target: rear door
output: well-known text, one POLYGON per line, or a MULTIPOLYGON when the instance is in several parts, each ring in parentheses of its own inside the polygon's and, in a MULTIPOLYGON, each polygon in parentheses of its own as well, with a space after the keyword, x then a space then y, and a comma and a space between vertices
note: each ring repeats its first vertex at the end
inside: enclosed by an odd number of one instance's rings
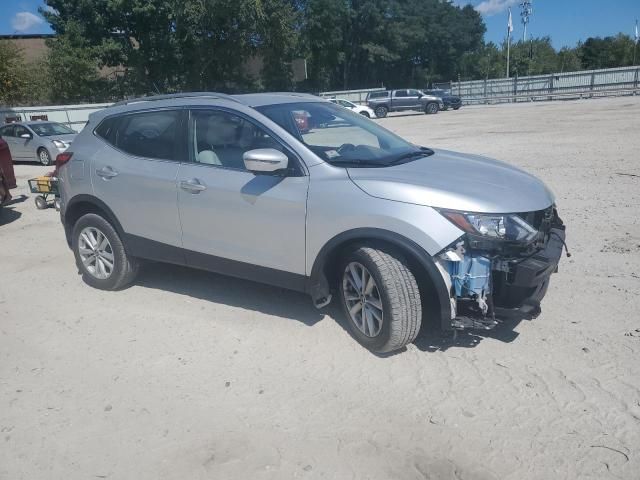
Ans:
POLYGON ((19 158, 17 154, 18 150, 18 146, 15 140, 15 125, 8 125, 0 128, 0 136, 4 139, 8 146, 13 160, 18 160, 19 158))
POLYGON ((91 179, 95 195, 113 211, 127 236, 127 245, 133 249, 135 255, 180 263, 184 260, 176 248, 181 246, 181 237, 177 207, 177 191, 176 182, 180 161, 186 157, 185 122, 186 111, 181 109, 159 109, 126 114, 104 119, 94 132, 105 140, 106 144, 93 155, 91 163, 91 179))
POLYGON ((183 237, 188 263, 194 266, 242 277, 247 277, 290 288, 298 288, 305 273, 305 231, 306 203, 309 179, 296 156, 273 134, 254 121, 237 112, 224 109, 192 109, 189 129, 190 163, 181 164, 178 180, 178 201, 183 237), (289 156, 289 169, 279 174, 255 174, 246 170, 243 161, 243 153, 257 148, 275 148, 289 156))

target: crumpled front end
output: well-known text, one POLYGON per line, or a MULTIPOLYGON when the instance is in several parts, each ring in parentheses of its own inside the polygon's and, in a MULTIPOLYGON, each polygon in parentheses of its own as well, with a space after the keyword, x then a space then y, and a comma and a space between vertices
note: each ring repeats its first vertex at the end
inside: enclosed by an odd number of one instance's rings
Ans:
POLYGON ((437 265, 450 293, 451 317, 447 323, 442 325, 444 329, 490 329, 496 326, 502 318, 536 318, 541 311, 540 303, 547 291, 551 275, 557 271, 565 240, 565 227, 554 205, 545 210, 516 214, 535 229, 537 233, 527 242, 512 242, 503 240, 489 239, 485 236, 468 233, 435 257, 437 265))

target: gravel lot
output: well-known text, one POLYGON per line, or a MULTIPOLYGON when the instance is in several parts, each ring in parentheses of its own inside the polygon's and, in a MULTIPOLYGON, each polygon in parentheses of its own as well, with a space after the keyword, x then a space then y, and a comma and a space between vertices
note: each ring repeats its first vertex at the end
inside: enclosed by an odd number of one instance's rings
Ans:
POLYGON ((37 211, 25 180, 49 170, 35 164, 17 164, 16 201, 0 214, 0 479, 285 479, 289 478, 382 479, 640 479, 640 98, 626 98, 465 108, 432 116, 416 114, 391 116, 379 122, 416 143, 491 156, 520 166, 543 178, 556 193, 561 215, 568 225, 568 242, 573 258, 563 260, 537 320, 502 326, 488 335, 463 334, 456 340, 423 335, 404 352, 385 358, 372 355, 353 341, 330 313, 316 311, 306 296, 253 283, 171 266, 147 265, 134 287, 110 294, 87 287, 77 274, 55 210, 37 211))

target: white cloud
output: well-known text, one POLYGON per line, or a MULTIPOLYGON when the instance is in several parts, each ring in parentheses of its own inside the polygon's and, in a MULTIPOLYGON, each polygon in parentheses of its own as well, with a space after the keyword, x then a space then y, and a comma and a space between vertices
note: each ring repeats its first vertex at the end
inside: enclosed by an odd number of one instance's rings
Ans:
POLYGON ((20 12, 15 15, 11 21, 12 28, 17 32, 25 32, 40 24, 44 23, 44 20, 40 17, 32 13, 28 12, 20 12))
POLYGON ((481 15, 491 16, 504 11, 509 7, 517 4, 519 0, 484 0, 475 7, 475 8, 481 15))

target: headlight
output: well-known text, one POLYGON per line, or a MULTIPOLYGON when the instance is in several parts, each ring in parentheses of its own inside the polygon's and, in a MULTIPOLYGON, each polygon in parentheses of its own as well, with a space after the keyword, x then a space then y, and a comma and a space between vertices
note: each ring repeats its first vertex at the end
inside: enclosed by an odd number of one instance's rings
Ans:
POLYGON ((66 146, 64 142, 57 140, 53 140, 54 145, 59 149, 66 148, 66 146))
POLYGON ((518 216, 513 214, 488 214, 466 213, 451 211, 441 211, 440 213, 465 232, 472 234, 499 240, 525 242, 532 240, 537 234, 537 230, 532 227, 518 216))

